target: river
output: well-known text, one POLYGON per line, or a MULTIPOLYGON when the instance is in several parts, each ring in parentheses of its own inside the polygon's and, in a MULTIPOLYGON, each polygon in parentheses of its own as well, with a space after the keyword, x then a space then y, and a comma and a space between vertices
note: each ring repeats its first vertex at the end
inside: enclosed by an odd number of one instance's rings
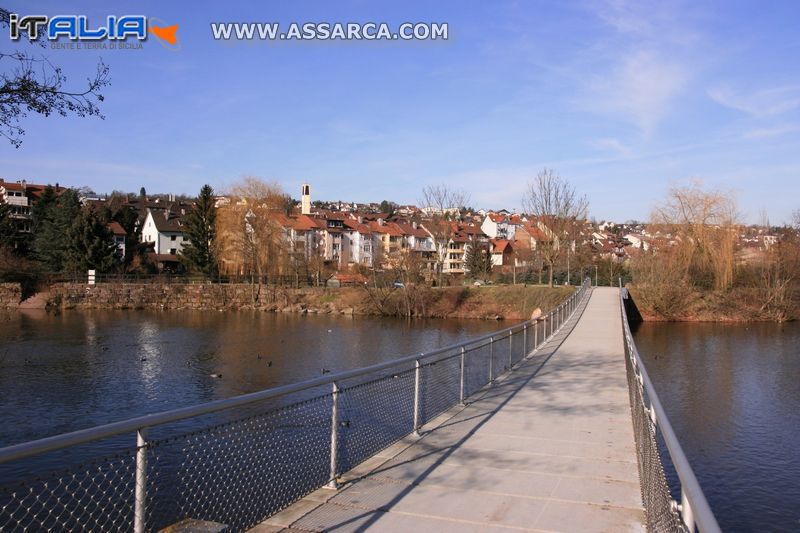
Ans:
POLYGON ((136 416, 248 393, 319 376, 323 369, 334 372, 366 366, 378 362, 447 345, 507 326, 503 322, 472 320, 413 320, 333 315, 274 314, 254 311, 228 312, 69 311, 58 315, 13 313, 0 316, 0 332, 0 447, 136 416))
POLYGON ((646 323, 638 326, 633 335, 655 387, 722 529, 726 531, 800 531, 800 323, 713 324, 707 323, 646 323))
MULTIPOLYGON (((7 445, 145 414, 260 390, 317 376, 324 370, 345 370, 449 344, 507 326, 502 323, 474 320, 408 320, 368 317, 227 312, 71 311, 60 314, 10 313, 0 316, 0 446, 7 445)), ((798 531, 800 521, 800 324, 674 324, 648 323, 637 326, 634 336, 665 408, 724 531, 798 531)), ((0 470, 0 482, 21 477, 18 469, 0 470)))

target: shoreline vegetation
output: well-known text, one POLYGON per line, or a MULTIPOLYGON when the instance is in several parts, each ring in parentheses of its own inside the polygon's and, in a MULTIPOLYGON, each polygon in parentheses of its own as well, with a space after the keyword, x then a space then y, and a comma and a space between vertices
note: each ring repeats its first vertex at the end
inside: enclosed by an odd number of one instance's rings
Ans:
MULTIPOLYGON (((425 285, 387 288, 360 286, 334 288, 322 287, 291 288, 252 284, 162 283, 102 283, 90 290, 82 283, 54 285, 38 295, 40 307, 52 312, 76 309, 169 310, 197 310, 220 311, 257 310, 265 312, 311 314, 336 314, 370 316, 499 320, 526 320, 537 307, 546 313, 570 295, 576 287, 560 286, 550 287, 535 284, 433 287, 425 285)), ((629 318, 646 322, 710 322, 729 323, 794 321, 800 319, 800 292, 791 292, 778 299, 768 290, 757 288, 735 288, 728 290, 703 290, 683 285, 628 283, 633 307, 629 309, 629 318)), ((0 307, 11 310, 17 308, 21 291, 12 284, 2 284, 0 307)))
POLYGON ((750 287, 741 287, 728 290, 701 290, 686 286, 630 284, 628 288, 643 322, 707 322, 730 323, 761 322, 786 322, 800 319, 800 293, 796 292, 777 298, 770 290, 750 287))
POLYGON ((232 311, 249 309, 271 312, 311 314, 332 314, 429 318, 454 318, 500 320, 526 320, 537 307, 546 313, 563 301, 575 291, 575 287, 555 287, 523 285, 483 286, 469 286, 434 288, 425 285, 386 289, 367 287, 316 288, 289 288, 236 284, 98 284, 90 292, 85 284, 63 284, 54 286, 42 297, 47 310, 56 312, 73 309, 139 309, 232 311))

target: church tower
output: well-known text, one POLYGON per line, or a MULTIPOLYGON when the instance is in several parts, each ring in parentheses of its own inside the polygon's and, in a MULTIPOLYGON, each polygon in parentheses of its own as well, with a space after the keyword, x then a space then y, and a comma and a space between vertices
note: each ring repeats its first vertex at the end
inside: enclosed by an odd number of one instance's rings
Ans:
POLYGON ((303 184, 301 191, 301 213, 304 215, 311 215, 311 208, 310 185, 308 184, 303 184))

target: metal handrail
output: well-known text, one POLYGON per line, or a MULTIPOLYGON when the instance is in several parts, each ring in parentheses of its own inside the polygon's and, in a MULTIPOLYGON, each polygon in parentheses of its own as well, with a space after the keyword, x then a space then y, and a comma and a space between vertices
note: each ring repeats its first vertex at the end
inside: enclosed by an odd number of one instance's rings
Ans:
POLYGON ((685 525, 690 531, 694 531, 696 525, 700 532, 717 533, 721 530, 690 464, 683 450, 644 365, 632 336, 624 303, 629 296, 627 289, 623 287, 620 279, 620 302, 624 340, 628 348, 627 352, 649 401, 649 406, 644 406, 649 411, 651 419, 663 438, 668 454, 680 481, 681 503, 675 504, 685 525))
MULTIPOLYGON (((462 347, 502 336, 515 330, 519 331, 536 322, 551 320, 569 301, 565 301, 545 315, 536 319, 523 322, 482 336, 427 352, 407 356, 352 370, 326 374, 317 378, 246 394, 195 405, 142 416, 27 442, 0 448, 0 464, 10 461, 24 458, 135 431, 145 427, 153 427, 246 405, 374 373, 420 360, 428 360, 432 357, 456 350, 462 347)), ((570 299, 582 294, 586 286, 585 282, 578 291, 572 295, 570 299)))
MULTIPOLYGON (((139 532, 145 529, 145 507, 147 476, 147 434, 151 428, 178 421, 214 413, 327 385, 332 387, 331 481, 328 486, 335 487, 338 473, 337 456, 337 407, 340 382, 364 376, 400 366, 412 364, 415 372, 414 426, 408 432, 416 434, 419 428, 419 405, 420 369, 421 363, 431 364, 453 356, 457 350, 461 352, 461 402, 464 402, 464 371, 466 347, 487 341, 491 345, 507 337, 510 343, 513 335, 521 333, 527 340, 527 329, 534 324, 534 351, 560 330, 578 306, 591 284, 588 277, 577 291, 545 315, 465 341, 430 351, 411 355, 357 369, 328 374, 300 382, 192 406, 151 414, 0 448, 0 464, 92 442, 128 433, 136 434, 136 469, 134 531, 139 532), (535 326, 539 321, 544 323, 541 340, 535 326)), ((523 359, 529 355, 526 339, 523 343, 523 359)), ((511 369, 511 351, 509 351, 509 369, 511 369)))

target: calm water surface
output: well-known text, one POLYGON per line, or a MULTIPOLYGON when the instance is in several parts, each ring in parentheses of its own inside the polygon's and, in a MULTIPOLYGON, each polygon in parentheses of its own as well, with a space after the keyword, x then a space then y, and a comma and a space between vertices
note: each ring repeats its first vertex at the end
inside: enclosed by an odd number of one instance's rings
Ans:
POLYGON ((682 323, 668 324, 648 323, 640 325, 635 333, 635 340, 666 411, 723 530, 728 531, 800 531, 800 323, 739 325, 682 323))
POLYGON ((362 367, 370 364, 450 344, 507 326, 493 321, 422 320, 245 312, 70 311, 59 315, 14 313, 0 316, 0 446, 7 445, 136 416, 238 395, 319 376, 323 368, 333 372, 362 367))

